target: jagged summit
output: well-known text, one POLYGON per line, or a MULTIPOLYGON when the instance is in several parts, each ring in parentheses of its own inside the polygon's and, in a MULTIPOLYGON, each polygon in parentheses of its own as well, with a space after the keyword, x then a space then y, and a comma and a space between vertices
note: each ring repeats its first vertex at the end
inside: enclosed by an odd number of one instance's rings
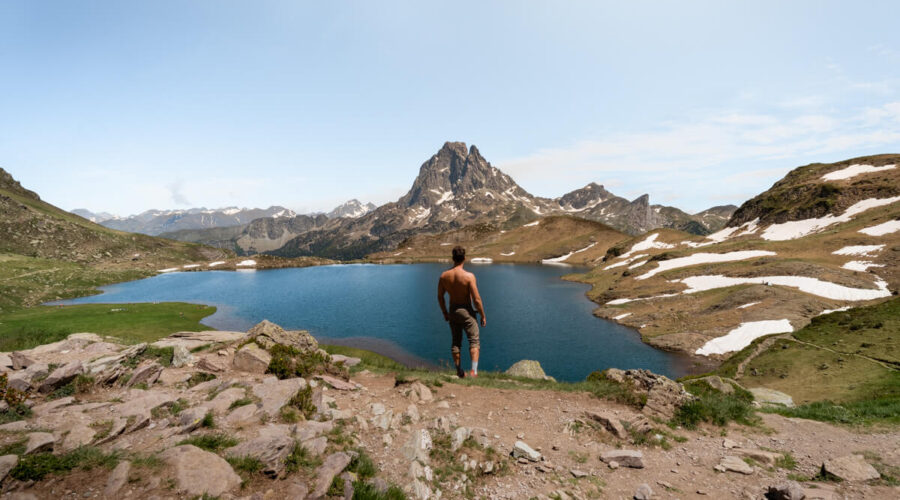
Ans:
POLYGON ((358 218, 378 207, 372 203, 368 203, 364 204, 356 199, 352 199, 336 207, 325 215, 330 219, 343 217, 354 218, 358 218))

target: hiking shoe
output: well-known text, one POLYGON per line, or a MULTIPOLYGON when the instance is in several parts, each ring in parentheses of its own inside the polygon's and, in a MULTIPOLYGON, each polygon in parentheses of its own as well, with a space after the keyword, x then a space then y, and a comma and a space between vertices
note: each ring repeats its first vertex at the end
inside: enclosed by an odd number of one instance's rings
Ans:
POLYGON ((457 375, 459 379, 465 378, 466 374, 466 372, 460 367, 458 367, 457 370, 457 375))
POLYGON ((476 378, 478 377, 478 375, 474 370, 470 370, 468 374, 469 377, 476 378))

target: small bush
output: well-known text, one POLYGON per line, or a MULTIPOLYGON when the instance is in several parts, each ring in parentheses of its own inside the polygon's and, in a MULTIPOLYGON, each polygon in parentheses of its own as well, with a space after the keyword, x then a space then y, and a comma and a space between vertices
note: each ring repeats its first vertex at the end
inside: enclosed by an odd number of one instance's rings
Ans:
POLYGON ((216 427, 214 417, 212 413, 208 411, 201 421, 200 426, 203 427, 213 429, 216 427))
POLYGON ((70 383, 57 388, 51 392, 47 395, 47 399, 50 400, 58 399, 74 395, 76 391, 74 383, 70 382, 70 383))
POLYGON ((11 455, 22 455, 25 453, 27 440, 23 439, 6 445, 0 446, 0 456, 11 455))
POLYGON ((6 373, 2 373, 0 376, 0 398, 7 403, 10 407, 14 407, 24 403, 27 397, 27 394, 23 392, 8 386, 8 377, 6 373))
POLYGON ((17 464, 10 472, 10 476, 20 481, 39 481, 49 474, 67 472, 75 469, 90 470, 97 467, 113 468, 118 462, 118 455, 114 453, 107 454, 97 448, 89 446, 84 446, 62 455, 55 455, 51 453, 44 453, 22 456, 17 464))
POLYGON ((363 449, 356 449, 357 455, 355 458, 354 457, 348 467, 349 471, 356 473, 360 480, 364 480, 373 477, 377 472, 377 468, 372 460, 363 449))
POLYGON ((222 433, 216 433, 190 437, 177 443, 177 445, 193 445, 199 448, 209 451, 216 452, 222 449, 229 448, 238 444, 238 440, 232 437, 222 433))
POLYGON ((362 481, 358 481, 353 484, 354 490, 353 500, 407 500, 407 496, 399 487, 392 485, 383 493, 376 489, 373 485, 362 481))
POLYGON ((0 413, 0 424, 4 424, 29 418, 32 416, 32 409, 23 403, 19 403, 13 406, 12 404, 6 411, 0 413))
POLYGON ((254 403, 253 399, 247 398, 240 398, 232 403, 229 407, 229 410, 239 407, 249 405, 254 403))
POLYGON ((242 456, 240 457, 227 457, 226 459, 231 466, 237 471, 252 474, 258 473, 264 468, 264 464, 259 459, 248 456, 242 456))
POLYGON ((747 425, 755 425, 756 417, 751 406, 754 397, 749 392, 737 388, 734 394, 724 394, 710 387, 706 382, 700 381, 689 382, 685 383, 685 388, 697 397, 694 401, 688 402, 677 410, 672 423, 690 429, 695 429, 700 422, 708 422, 719 426, 723 426, 732 421, 747 425))
POLYGON ((190 377, 187 382, 188 388, 193 387, 201 383, 209 381, 215 379, 216 375, 210 373, 204 372, 194 372, 190 377))
POLYGON ((302 389, 298 390, 296 394, 289 400, 288 405, 298 409, 306 419, 311 419, 315 414, 317 410, 312 400, 312 387, 308 385, 302 389))
POLYGON ((269 350, 272 358, 266 373, 273 373, 280 379, 299 377, 306 377, 318 373, 327 373, 341 374, 341 369, 336 370, 330 366, 329 359, 318 351, 304 352, 293 347, 275 343, 269 350))
POLYGON ((313 456, 301 443, 296 442, 293 447, 291 452, 285 460, 286 468, 288 472, 296 472, 302 468, 307 469, 311 469, 321 465, 321 460, 317 457, 313 456))

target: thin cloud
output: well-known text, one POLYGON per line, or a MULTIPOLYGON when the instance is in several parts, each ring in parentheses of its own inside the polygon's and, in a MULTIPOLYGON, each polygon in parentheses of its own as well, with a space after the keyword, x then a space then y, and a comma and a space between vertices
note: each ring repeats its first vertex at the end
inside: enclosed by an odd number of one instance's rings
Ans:
POLYGON ((179 179, 171 183, 166 186, 169 192, 169 196, 173 203, 177 205, 190 206, 191 204, 190 202, 182 192, 183 188, 183 181, 179 179))

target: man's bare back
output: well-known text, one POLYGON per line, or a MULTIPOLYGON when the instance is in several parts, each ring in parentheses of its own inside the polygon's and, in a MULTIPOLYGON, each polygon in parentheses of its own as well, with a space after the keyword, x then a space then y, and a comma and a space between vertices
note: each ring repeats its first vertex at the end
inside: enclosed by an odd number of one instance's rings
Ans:
POLYGON ((486 317, 474 274, 468 272, 463 269, 465 258, 465 249, 461 247, 454 247, 453 252, 454 267, 442 273, 439 280, 438 289, 438 301, 445 320, 450 324, 452 339, 451 350, 458 376, 464 377, 465 373, 461 367, 460 351, 463 331, 467 335, 472 363, 471 376, 477 376, 477 367, 480 351, 479 331, 475 310, 481 315, 481 327, 486 326, 486 317), (445 300, 444 295, 450 295, 449 311, 445 300))

